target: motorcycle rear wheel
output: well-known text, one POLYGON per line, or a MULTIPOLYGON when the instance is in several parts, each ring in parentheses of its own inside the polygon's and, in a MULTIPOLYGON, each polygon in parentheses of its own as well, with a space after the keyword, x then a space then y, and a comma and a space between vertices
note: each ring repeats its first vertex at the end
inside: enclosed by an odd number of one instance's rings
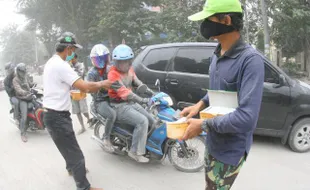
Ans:
POLYGON ((189 156, 187 159, 181 147, 180 143, 176 142, 172 145, 170 147, 168 150, 168 157, 173 166, 178 170, 184 172, 188 173, 192 173, 201 171, 204 167, 204 153, 205 147, 204 138, 200 137, 195 137, 195 138, 185 141, 186 145, 186 148, 189 156))
POLYGON ((98 122, 95 124, 94 131, 94 135, 98 138, 102 140, 105 128, 105 124, 100 122, 98 122))
MULTIPOLYGON (((114 150, 114 154, 120 155, 122 156, 126 155, 126 152, 122 150, 127 146, 125 145, 123 145, 123 146, 116 142, 118 142, 118 138, 112 135, 111 134, 110 139, 115 151, 114 150)), ((95 125, 94 130, 94 137, 95 135, 98 139, 103 140, 103 135, 105 131, 105 124, 101 123, 103 122, 99 122, 95 125)), ((102 150, 106 151, 104 147, 101 145, 99 146, 103 149, 102 150)))

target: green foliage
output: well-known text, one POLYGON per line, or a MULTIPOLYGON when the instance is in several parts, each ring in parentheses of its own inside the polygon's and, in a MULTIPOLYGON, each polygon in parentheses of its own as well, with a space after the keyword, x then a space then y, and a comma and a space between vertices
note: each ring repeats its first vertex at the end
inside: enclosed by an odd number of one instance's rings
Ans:
POLYGON ((20 13, 25 15, 30 21, 29 27, 31 28, 40 30, 41 32, 39 36, 41 40, 47 47, 50 53, 54 53, 54 48, 55 42, 57 38, 62 32, 67 31, 71 31, 75 33, 79 41, 83 46, 87 46, 88 41, 88 30, 91 26, 91 24, 96 16, 96 5, 100 3, 100 0, 93 0, 89 1, 79 0, 19 0, 19 7, 20 13))
POLYGON ((274 0, 275 7, 273 17, 273 26, 272 24, 273 32, 273 39, 279 48, 282 48, 283 53, 289 57, 296 55, 296 53, 300 52, 304 50, 308 50, 310 46, 310 11, 309 4, 306 3, 306 1, 294 0, 274 0))
POLYGON ((190 1, 182 0, 183 1, 177 0, 162 0, 162 4, 165 5, 162 12, 158 16, 159 23, 161 23, 160 27, 160 31, 164 32, 169 35, 167 41, 172 42, 200 41, 205 41, 199 34, 200 22, 193 22, 188 20, 188 16, 189 16, 201 10, 203 5, 205 1, 203 0, 190 1))
MULTIPOLYGON (((124 40, 136 49, 141 46, 150 44, 170 42, 199 41, 206 41, 199 33, 200 22, 192 22, 187 19, 188 16, 201 10, 205 0, 146 0, 142 1, 136 0, 93 0, 89 1, 81 0, 19 0, 18 6, 20 13, 25 15, 30 21, 27 29, 31 31, 36 30, 40 30, 39 38, 46 46, 51 55, 54 51, 55 41, 60 34, 65 31, 71 31, 76 34, 79 41, 85 48, 79 54, 87 56, 92 45, 97 43, 108 42, 110 48, 113 48, 124 40), (152 12, 144 8, 144 5, 161 6, 161 13, 152 12), (161 33, 167 34, 167 38, 160 38, 161 33), (146 38, 145 33, 150 33, 152 38, 146 38)), ((290 57, 310 47, 309 43, 310 39, 310 8, 307 0, 265 0, 270 27, 270 35, 272 40, 277 46, 283 50, 284 55, 290 57)), ((262 31, 263 27, 260 0, 241 0, 247 9, 248 15, 250 43, 255 44, 261 51, 264 48, 262 31)), ((1 44, 8 40, 7 35, 3 38, 1 44)))
POLYGON ((305 74, 300 67, 300 65, 299 65, 294 62, 291 62, 289 61, 285 63, 282 67, 282 68, 288 75, 298 78, 304 77, 305 74))

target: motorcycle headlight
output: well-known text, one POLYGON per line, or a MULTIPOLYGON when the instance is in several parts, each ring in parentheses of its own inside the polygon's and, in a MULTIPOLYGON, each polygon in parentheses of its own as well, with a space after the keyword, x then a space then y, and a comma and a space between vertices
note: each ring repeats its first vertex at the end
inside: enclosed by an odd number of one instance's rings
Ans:
POLYGON ((166 97, 162 97, 164 101, 165 99, 166 103, 167 101, 169 106, 173 106, 173 99, 172 101, 171 97, 167 96, 166 97))

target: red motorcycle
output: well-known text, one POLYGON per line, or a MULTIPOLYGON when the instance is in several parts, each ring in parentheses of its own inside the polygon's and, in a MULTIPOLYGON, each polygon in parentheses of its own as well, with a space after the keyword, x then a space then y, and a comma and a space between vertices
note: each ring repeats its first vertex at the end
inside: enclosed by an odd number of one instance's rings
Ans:
MULTIPOLYGON (((26 124, 27 130, 35 131, 38 130, 45 130, 45 127, 43 121, 43 117, 44 111, 42 101, 43 95, 43 91, 40 89, 38 89, 32 88, 31 91, 33 93, 33 97, 32 101, 28 104, 28 111, 26 124)), ((10 117, 10 121, 14 123, 19 129, 19 125, 14 119, 13 114, 11 114, 10 117)))

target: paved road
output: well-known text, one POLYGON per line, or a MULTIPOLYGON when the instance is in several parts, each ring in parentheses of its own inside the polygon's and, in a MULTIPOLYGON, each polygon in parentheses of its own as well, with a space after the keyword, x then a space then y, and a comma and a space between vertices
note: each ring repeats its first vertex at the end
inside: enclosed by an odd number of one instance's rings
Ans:
MULTIPOLYGON (((42 132, 32 133, 28 134, 29 140, 27 144, 21 142, 17 128, 9 122, 8 117, 9 103, 5 92, 0 92, 0 115, 2 132, 0 134, 0 190, 62 190, 75 189, 73 180, 67 175, 63 160, 46 131, 42 132)), ((92 131, 88 129, 87 133, 78 136, 78 140, 86 158, 86 162, 90 172, 87 176, 93 185, 103 187, 107 190, 186 190, 200 190, 204 189, 204 172, 190 174, 183 173, 176 170, 166 161, 163 163, 153 163, 144 165, 138 164, 125 157, 116 156, 105 153, 90 138, 92 131)), ((256 137, 249 157, 243 168, 241 173, 234 186, 233 190, 310 190, 310 153, 301 154, 293 153, 286 147, 280 144, 280 141, 276 139, 256 137)), ((76 118, 74 118, 74 124, 76 129, 78 129, 78 124, 76 118)))

